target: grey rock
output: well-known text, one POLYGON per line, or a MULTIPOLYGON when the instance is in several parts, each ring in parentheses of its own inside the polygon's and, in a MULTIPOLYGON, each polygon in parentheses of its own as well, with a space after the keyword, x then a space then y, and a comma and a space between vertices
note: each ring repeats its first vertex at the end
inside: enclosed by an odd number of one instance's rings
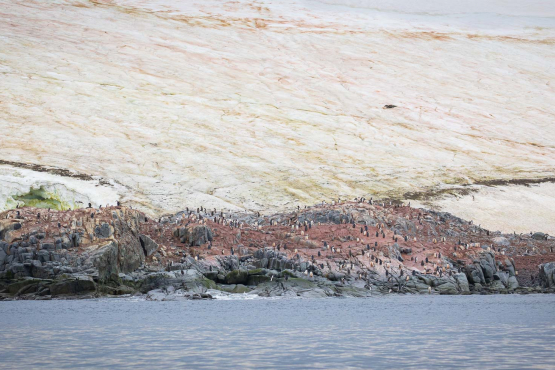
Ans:
POLYGON ((555 262, 551 262, 540 265, 540 273, 539 275, 541 283, 544 288, 548 288, 555 287, 555 262))
POLYGON ((0 265, 4 265, 7 259, 7 255, 3 249, 0 249, 0 265))
POLYGON ((469 283, 465 274, 463 273, 458 273, 453 276, 458 286, 458 290, 463 293, 468 292, 470 291, 469 287, 469 283))
POLYGON ((451 295, 458 294, 459 292, 458 288, 455 282, 453 281, 447 281, 435 287, 440 294, 447 294, 451 295))
POLYGON ((85 293, 90 293, 96 291, 96 285, 92 279, 88 278, 79 278, 75 280, 65 280, 51 285, 50 289, 52 296, 67 295, 73 295, 85 293))
POLYGON ((244 270, 234 270, 227 274, 225 278, 227 284, 247 284, 249 273, 248 275, 248 271, 244 270))
POLYGON ((512 290, 518 288, 519 286, 518 280, 517 280, 516 276, 512 275, 513 276, 509 276, 507 284, 507 288, 512 290))
POLYGON ((493 242, 495 245, 502 246, 509 246, 510 244, 509 240, 507 238, 503 237, 495 237, 494 239, 493 237, 493 242))
POLYGON ((200 225, 194 227, 189 237, 189 241, 191 246, 199 246, 213 240, 213 235, 211 230, 208 226, 200 225))
POLYGON ((46 262, 50 261, 50 254, 49 252, 45 250, 42 250, 37 253, 38 260, 41 262, 46 262))
POLYGON ((150 256, 157 251, 159 247, 157 243, 152 240, 149 236, 140 234, 142 235, 139 236, 141 246, 144 252, 145 256, 150 256))
POLYGON ((475 263, 467 265, 465 268, 466 275, 469 283, 472 284, 485 284, 485 279, 480 265, 477 261, 475 263))
POLYGON ((490 284, 489 288, 495 290, 502 290, 506 289, 505 285, 499 280, 495 280, 490 284))
POLYGON ((49 250, 51 251, 55 249, 55 245, 51 243, 42 243, 41 245, 41 249, 44 250, 49 250))
MULTIPOLYGON (((96 251, 90 258, 90 260, 94 266, 98 269, 98 276, 100 282, 106 282, 110 280, 118 280, 118 274, 120 273, 118 253, 118 246, 117 242, 110 242, 96 251)), ((141 249, 141 255, 145 256, 144 255, 141 249)))
POLYGON ((112 236, 113 234, 113 228, 107 223, 102 223, 101 225, 97 225, 95 228, 95 236, 98 238, 108 238, 112 236))

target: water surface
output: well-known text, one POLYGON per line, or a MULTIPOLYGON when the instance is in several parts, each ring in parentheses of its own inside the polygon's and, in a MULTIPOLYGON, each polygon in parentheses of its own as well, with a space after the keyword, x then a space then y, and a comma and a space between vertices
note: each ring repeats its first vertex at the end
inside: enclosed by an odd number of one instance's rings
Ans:
POLYGON ((555 295, 507 296, 393 296, 365 299, 306 299, 152 302, 133 299, 110 299, 79 301, 20 301, 0 303, 0 348, 2 369, 27 368, 103 368, 118 369, 185 368, 189 369, 274 368, 314 369, 364 368, 419 369, 471 368, 510 369, 555 368, 555 295))

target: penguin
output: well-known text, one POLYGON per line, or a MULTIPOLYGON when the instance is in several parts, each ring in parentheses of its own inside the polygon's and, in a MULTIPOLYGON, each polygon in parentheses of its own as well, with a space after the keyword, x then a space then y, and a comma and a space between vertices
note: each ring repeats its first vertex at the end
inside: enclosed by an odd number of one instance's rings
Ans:
POLYGON ((431 294, 431 287, 428 287, 428 294, 431 294))

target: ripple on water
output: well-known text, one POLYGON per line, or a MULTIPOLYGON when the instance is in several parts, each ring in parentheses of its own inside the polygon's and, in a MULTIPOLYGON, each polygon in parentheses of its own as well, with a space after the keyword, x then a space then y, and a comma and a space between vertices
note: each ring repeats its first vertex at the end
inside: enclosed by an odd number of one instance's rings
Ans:
POLYGON ((555 362, 552 346, 555 337, 554 330, 555 296, 548 295, 512 296, 432 296, 392 296, 369 299, 227 300, 204 301, 154 302, 132 300, 49 301, 45 302, 21 301, 0 303, 2 368, 132 368, 179 367, 211 369, 234 368, 410 368, 450 368, 457 367, 501 369, 506 368, 554 368, 555 362))

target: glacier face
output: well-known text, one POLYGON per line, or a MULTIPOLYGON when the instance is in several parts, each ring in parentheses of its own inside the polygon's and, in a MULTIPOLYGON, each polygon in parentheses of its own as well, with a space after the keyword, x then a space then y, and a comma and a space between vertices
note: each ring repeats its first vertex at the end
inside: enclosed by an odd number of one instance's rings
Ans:
POLYGON ((323 0, 244 1, 96 0, 0 0, 0 159, 10 163, 0 163, 2 208, 12 194, 19 194, 37 186, 55 186, 58 181, 77 198, 97 204, 113 203, 117 198, 153 214, 184 209, 184 205, 237 209, 263 209, 313 203, 339 196, 395 196, 445 185, 495 179, 555 177, 555 6, 549 0, 468 2, 447 1, 323 0), (62 180, 60 175, 24 170, 12 163, 34 164, 70 170, 92 176, 93 180, 62 180), (24 171, 24 185, 16 180, 24 171))

